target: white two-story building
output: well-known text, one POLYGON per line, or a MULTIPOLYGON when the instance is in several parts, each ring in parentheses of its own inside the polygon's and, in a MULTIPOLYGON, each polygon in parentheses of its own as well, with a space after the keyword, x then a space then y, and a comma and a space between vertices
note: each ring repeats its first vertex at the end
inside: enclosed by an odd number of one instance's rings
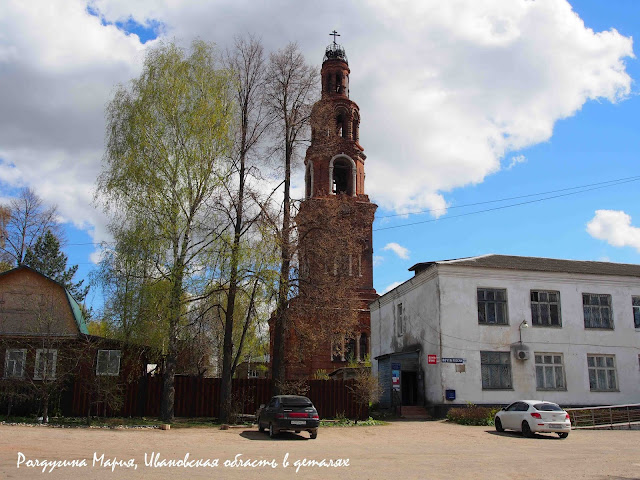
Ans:
POLYGON ((420 263, 410 268, 415 276, 371 303, 371 352, 373 367, 383 388, 381 406, 418 405, 440 407, 471 402, 475 404, 507 404, 517 399, 532 398, 553 401, 565 406, 577 406, 640 403, 640 265, 496 255, 491 254, 477 257, 420 263))

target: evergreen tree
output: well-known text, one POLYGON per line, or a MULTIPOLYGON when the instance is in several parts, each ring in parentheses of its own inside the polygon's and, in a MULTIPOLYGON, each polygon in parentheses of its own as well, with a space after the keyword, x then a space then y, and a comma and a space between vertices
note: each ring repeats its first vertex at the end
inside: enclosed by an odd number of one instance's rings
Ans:
POLYGON ((67 257, 64 253, 60 251, 60 243, 57 237, 48 229, 44 234, 38 237, 32 247, 28 247, 25 255, 23 264, 28 266, 61 284, 68 290, 76 301, 80 303, 85 299, 90 286, 82 287, 83 279, 76 283, 73 282, 73 278, 78 268, 77 264, 67 269, 67 257))

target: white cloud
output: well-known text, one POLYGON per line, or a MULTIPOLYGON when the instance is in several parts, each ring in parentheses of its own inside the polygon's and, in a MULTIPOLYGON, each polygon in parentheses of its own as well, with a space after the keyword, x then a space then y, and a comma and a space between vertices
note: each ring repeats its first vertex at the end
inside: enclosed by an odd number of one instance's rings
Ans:
POLYGON ((404 282, 393 282, 393 283, 389 285, 384 289, 383 294, 387 293, 403 283, 404 282))
POLYGON ((399 258, 404 259, 409 259, 409 255, 410 251, 406 248, 392 241, 383 247, 382 251, 391 251, 395 253, 399 258))
POLYGON ((634 248, 640 252, 640 228, 631 225, 632 217, 623 211, 607 210, 597 210, 594 217, 587 225, 587 232, 593 237, 605 241, 615 247, 622 247, 629 246, 634 248))
POLYGON ((507 170, 511 170, 514 166, 521 163, 525 163, 527 160, 525 156, 523 155, 519 155, 512 157, 510 162, 507 168, 507 170))
MULTIPOLYGON (((496 0, 376 0, 345 1, 339 9, 322 2, 227 0, 184 2, 94 0, 89 3, 109 23, 131 19, 145 26, 156 20, 163 25, 162 37, 188 43, 196 36, 227 48, 235 35, 251 32, 261 37, 268 52, 281 47, 288 41, 298 41, 309 63, 319 65, 330 28, 339 30, 350 61, 351 97, 361 108, 361 142, 367 154, 367 193, 380 205, 401 213, 430 208, 434 217, 443 214, 447 206, 444 196, 451 189, 479 182, 500 169, 501 160, 510 153, 549 139, 556 121, 574 115, 589 99, 619 100, 629 93, 631 79, 625 70, 624 59, 633 57, 632 39, 612 30, 597 33, 586 27, 565 0, 512 1, 496 0)), ((0 3, 0 161, 0 181, 10 186, 29 185, 48 201, 59 203, 62 216, 90 230, 96 240, 105 240, 105 218, 89 204, 103 151, 104 109, 116 84, 125 82, 139 74, 147 44, 88 13, 86 0, 6 0, 0 3)), ((301 193, 302 168, 294 176, 301 193)))
POLYGON ((373 261, 373 265, 374 267, 378 266, 382 264, 384 260, 384 257, 376 255, 374 255, 372 261, 373 261))

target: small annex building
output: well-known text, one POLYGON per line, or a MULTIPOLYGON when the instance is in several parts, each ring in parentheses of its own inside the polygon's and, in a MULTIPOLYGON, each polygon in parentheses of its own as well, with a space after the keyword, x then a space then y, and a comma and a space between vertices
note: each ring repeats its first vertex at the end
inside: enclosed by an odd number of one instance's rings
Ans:
POLYGON ((586 406, 640 403, 640 265, 488 254, 475 257, 419 263, 408 269, 416 273, 413 277, 371 303, 371 345, 373 369, 383 389, 381 406, 388 408, 406 405, 425 405, 440 413, 448 407, 468 403, 491 405, 507 404, 520 398, 534 398, 556 402, 564 406, 586 406))

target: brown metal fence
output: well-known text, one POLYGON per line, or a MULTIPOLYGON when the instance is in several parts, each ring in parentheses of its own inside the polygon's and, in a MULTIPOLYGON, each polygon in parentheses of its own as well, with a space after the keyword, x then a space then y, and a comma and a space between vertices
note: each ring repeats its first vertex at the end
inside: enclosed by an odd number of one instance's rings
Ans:
MULTIPOLYGON (((92 415, 109 416, 141 416, 158 417, 160 413, 160 402, 162 390, 162 378, 158 376, 150 376, 123 386, 121 406, 115 411, 98 402, 90 402, 90 396, 80 383, 76 382, 73 387, 72 402, 66 413, 75 416, 86 416, 90 406, 92 415)), ((219 414, 220 387, 221 379, 184 376, 175 376, 175 396, 174 411, 176 417, 208 417, 217 418, 219 414)), ((321 418, 334 418, 341 415, 350 418, 365 418, 368 412, 357 403, 351 391, 353 380, 310 380, 307 396, 312 400, 318 411, 321 418)), ((232 379, 232 401, 241 414, 254 414, 260 405, 268 402, 271 396, 271 379, 232 379)))

